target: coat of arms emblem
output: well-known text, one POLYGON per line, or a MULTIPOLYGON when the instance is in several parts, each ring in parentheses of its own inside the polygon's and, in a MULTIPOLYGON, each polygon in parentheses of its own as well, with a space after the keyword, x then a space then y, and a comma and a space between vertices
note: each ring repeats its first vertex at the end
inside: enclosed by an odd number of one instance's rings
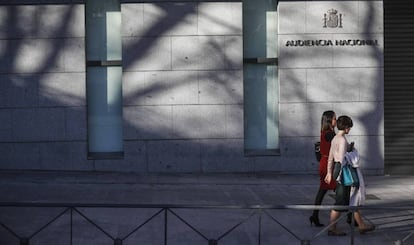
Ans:
POLYGON ((338 11, 334 9, 329 9, 328 12, 324 14, 324 19, 323 17, 324 23, 323 28, 328 28, 326 27, 333 28, 342 28, 342 14, 337 15, 338 11))

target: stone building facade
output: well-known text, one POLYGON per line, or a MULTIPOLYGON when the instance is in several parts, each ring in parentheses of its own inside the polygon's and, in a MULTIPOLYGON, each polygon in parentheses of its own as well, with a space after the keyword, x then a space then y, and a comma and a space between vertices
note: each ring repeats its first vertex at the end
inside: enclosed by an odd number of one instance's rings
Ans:
MULTIPOLYGON (((87 69, 93 61, 88 60, 87 53, 94 43, 87 45, 87 11, 84 1, 35 1, 15 0, 1 2, 0 10, 0 170, 114 171, 148 173, 192 173, 247 172, 316 173, 319 168, 313 153, 313 143, 319 138, 320 116, 324 110, 334 110, 339 115, 346 114, 353 118, 354 126, 349 136, 359 150, 363 167, 367 173, 382 174, 384 170, 384 151, 383 6, 381 1, 274 1, 276 9, 266 11, 267 40, 277 40, 268 45, 267 56, 253 58, 253 65, 262 64, 273 67, 271 72, 265 68, 265 73, 246 72, 252 60, 246 53, 251 44, 246 33, 253 16, 246 1, 119 1, 119 21, 122 56, 115 62, 100 62, 105 65, 122 64, 121 97, 122 141, 121 156, 90 156, 91 128, 87 127, 92 120, 89 97, 96 91, 88 87, 87 69), (247 84, 251 74, 272 76, 275 83, 263 91, 267 99, 257 106, 272 106, 272 111, 265 109, 265 119, 256 122, 256 114, 249 105, 262 98, 259 92, 251 93, 257 85, 247 84), (255 137, 256 128, 246 127, 257 122, 261 127, 260 132, 271 138, 257 149, 247 146, 246 137, 255 137)), ((112 138, 96 139, 97 144, 112 138)))

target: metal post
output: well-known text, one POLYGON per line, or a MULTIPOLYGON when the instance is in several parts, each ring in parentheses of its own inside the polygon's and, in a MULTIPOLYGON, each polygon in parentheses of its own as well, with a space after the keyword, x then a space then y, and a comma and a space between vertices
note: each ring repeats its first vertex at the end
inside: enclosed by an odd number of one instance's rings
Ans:
POLYGON ((73 245, 73 208, 70 208, 70 245, 73 245))
POLYGON ((262 211, 260 208, 259 215, 259 224, 258 239, 258 245, 261 245, 261 241, 262 229, 262 211))
POLYGON ((21 238, 20 241, 20 245, 29 245, 29 239, 27 238, 21 238))
POLYGON ((114 240, 114 245, 122 245, 122 240, 118 238, 114 240))
POLYGON ((167 234, 168 236, 167 228, 168 218, 167 220, 168 216, 168 212, 167 214, 168 209, 166 208, 165 207, 164 220, 164 245, 167 245, 167 234))
POLYGON ((218 245, 218 241, 216 240, 208 240, 208 245, 218 245))

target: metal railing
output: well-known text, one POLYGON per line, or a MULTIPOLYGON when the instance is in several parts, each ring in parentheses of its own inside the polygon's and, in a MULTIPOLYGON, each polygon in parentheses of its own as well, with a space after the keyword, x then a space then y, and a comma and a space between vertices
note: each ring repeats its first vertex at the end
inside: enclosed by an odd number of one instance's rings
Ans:
MULTIPOLYGON (((9 234, 17 240, 17 244, 22 245, 30 245, 37 235, 60 220, 63 216, 68 215, 70 220, 68 225, 69 233, 69 244, 74 245, 74 219, 75 215, 81 218, 85 222, 93 226, 98 231, 111 240, 113 245, 122 245, 127 241, 135 234, 157 218, 162 218, 163 232, 162 237, 162 244, 167 245, 169 242, 169 230, 170 232, 169 219, 174 217, 201 238, 205 242, 201 244, 215 245, 226 244, 221 241, 243 224, 244 224, 256 216, 258 220, 257 225, 257 244, 261 245, 264 237, 263 230, 263 218, 265 217, 272 222, 280 227, 292 237, 301 245, 308 245, 331 227, 327 226, 316 234, 308 238, 301 237, 271 213, 274 210, 309 210, 318 209, 322 210, 341 209, 345 209, 353 213, 356 209, 355 207, 326 205, 317 206, 311 205, 255 205, 251 206, 233 205, 158 205, 151 204, 149 205, 139 204, 91 204, 69 203, 0 203, 0 208, 10 208, 14 209, 29 208, 44 208, 48 209, 55 208, 59 209, 56 214, 29 235, 22 235, 8 224, 6 224, 0 217, 0 226, 4 228, 9 234), (84 210, 92 208, 127 209, 150 210, 151 214, 146 218, 136 224, 127 234, 115 236, 110 234, 104 227, 87 215, 84 210), (229 228, 222 231, 220 235, 212 237, 204 233, 198 229, 186 218, 179 214, 178 210, 213 210, 217 209, 228 211, 233 210, 244 211, 243 217, 229 228)), ((414 207, 410 206, 388 207, 366 206, 357 208, 360 209, 370 209, 414 210, 414 207)), ((395 245, 405 245, 414 233, 412 229, 406 236, 394 241, 395 245)), ((350 225, 350 237, 349 244, 354 245, 355 239, 354 228, 350 225)), ((347 216, 343 215, 337 222, 347 216)), ((408 220, 414 220, 413 217, 408 220)))

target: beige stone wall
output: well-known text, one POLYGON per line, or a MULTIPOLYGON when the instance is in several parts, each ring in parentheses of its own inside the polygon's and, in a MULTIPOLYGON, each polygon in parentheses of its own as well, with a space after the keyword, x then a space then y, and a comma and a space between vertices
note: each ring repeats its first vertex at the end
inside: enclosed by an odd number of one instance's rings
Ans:
MULTIPOLYGON (((318 137, 321 113, 325 110, 334 110, 338 116, 345 114, 350 116, 354 121, 354 126, 349 136, 349 141, 354 141, 361 155, 363 167, 368 171, 376 173, 382 173, 384 166, 384 117, 383 113, 384 99, 384 81, 383 77, 384 69, 383 8, 382 1, 312 1, 308 2, 279 2, 279 30, 280 106, 281 110, 280 121, 282 137, 287 141, 297 142, 299 136, 304 141, 304 146, 309 144, 318 137), (328 23, 330 9, 336 10, 332 19, 337 18, 336 26, 325 25, 325 14, 328 23)), ((301 151, 297 143, 290 152, 301 151)))

